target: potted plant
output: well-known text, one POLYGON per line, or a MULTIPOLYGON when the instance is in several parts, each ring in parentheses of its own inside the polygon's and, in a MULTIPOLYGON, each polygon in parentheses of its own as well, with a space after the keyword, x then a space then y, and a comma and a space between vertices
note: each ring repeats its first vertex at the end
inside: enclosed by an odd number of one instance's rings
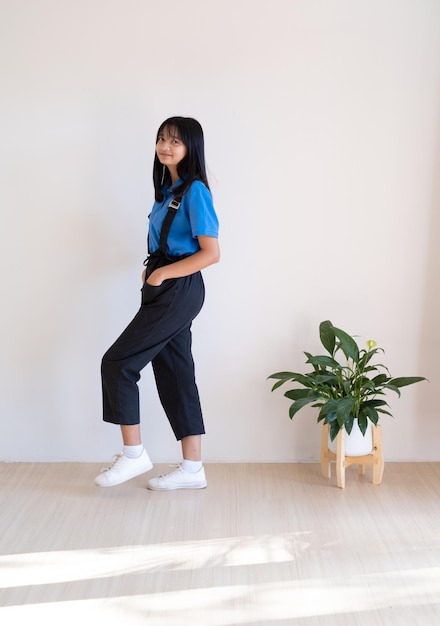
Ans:
POLYGON ((297 387, 287 391, 284 395, 293 401, 289 409, 289 417, 292 419, 300 409, 309 404, 319 409, 317 421, 329 425, 330 440, 334 441, 340 430, 344 429, 349 436, 356 422, 363 436, 371 424, 377 425, 381 414, 392 415, 385 409, 389 406, 383 398, 388 391, 394 391, 400 398, 400 388, 425 380, 425 377, 405 377, 393 378, 384 364, 373 364, 372 360, 381 350, 373 340, 367 341, 367 349, 360 349, 353 337, 335 326, 328 320, 321 322, 319 328, 320 340, 328 354, 315 356, 308 352, 304 352, 307 358, 306 363, 313 367, 308 373, 282 372, 275 373, 267 377, 278 381, 272 386, 272 391, 289 382, 295 382, 297 387))

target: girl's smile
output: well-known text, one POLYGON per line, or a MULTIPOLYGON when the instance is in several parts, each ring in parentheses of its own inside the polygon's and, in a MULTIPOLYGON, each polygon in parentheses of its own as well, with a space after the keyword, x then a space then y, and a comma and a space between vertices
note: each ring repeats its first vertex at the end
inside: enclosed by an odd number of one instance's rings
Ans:
POLYGON ((173 183, 178 179, 177 170, 177 166, 187 154, 187 148, 180 138, 175 129, 165 127, 163 131, 159 136, 156 146, 156 153, 160 163, 167 166, 170 172, 173 183))

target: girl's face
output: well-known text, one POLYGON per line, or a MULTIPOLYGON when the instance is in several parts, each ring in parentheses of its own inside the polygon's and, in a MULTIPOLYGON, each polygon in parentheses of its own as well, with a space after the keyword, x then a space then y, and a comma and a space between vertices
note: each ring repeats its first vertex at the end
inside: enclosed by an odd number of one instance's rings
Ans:
POLYGON ((159 135, 156 147, 156 154, 161 164, 166 165, 171 172, 176 171, 178 163, 180 163, 187 154, 187 148, 180 138, 177 129, 166 126, 159 135))

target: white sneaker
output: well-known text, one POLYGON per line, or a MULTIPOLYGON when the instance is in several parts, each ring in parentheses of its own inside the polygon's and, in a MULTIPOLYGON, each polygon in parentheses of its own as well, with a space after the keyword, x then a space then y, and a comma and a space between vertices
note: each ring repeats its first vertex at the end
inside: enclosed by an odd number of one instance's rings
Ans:
POLYGON ((176 469, 169 473, 149 480, 146 487, 151 490, 164 490, 187 489, 201 489, 207 487, 207 481, 205 476, 205 472, 203 466, 197 473, 191 473, 186 471, 179 465, 176 469))
POLYGON ((153 465, 145 449, 138 458, 130 458, 121 453, 116 455, 113 459, 112 464, 108 467, 103 469, 99 475, 95 479, 95 484, 102 487, 107 487, 120 484, 152 469, 153 465))

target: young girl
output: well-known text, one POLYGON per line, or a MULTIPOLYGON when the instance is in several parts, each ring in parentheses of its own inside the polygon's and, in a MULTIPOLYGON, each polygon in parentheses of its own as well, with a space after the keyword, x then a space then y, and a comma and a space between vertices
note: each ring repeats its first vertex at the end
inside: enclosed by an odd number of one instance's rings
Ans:
POLYGON ((95 483, 101 487, 120 484, 151 469, 152 464, 141 442, 138 383, 141 370, 151 361, 160 400, 177 440, 181 441, 183 460, 177 469, 166 475, 150 479, 146 487, 157 490, 206 487, 207 483, 201 459, 201 435, 205 433, 191 351, 191 324, 201 309, 204 299, 204 285, 200 270, 219 261, 218 221, 213 205, 205 169, 203 130, 193 118, 173 117, 164 121, 158 130, 153 172, 155 202, 150 217, 148 240, 149 255, 143 275, 141 307, 132 321, 102 358, 103 420, 120 425, 124 451, 114 457, 113 463, 96 477, 95 483))

